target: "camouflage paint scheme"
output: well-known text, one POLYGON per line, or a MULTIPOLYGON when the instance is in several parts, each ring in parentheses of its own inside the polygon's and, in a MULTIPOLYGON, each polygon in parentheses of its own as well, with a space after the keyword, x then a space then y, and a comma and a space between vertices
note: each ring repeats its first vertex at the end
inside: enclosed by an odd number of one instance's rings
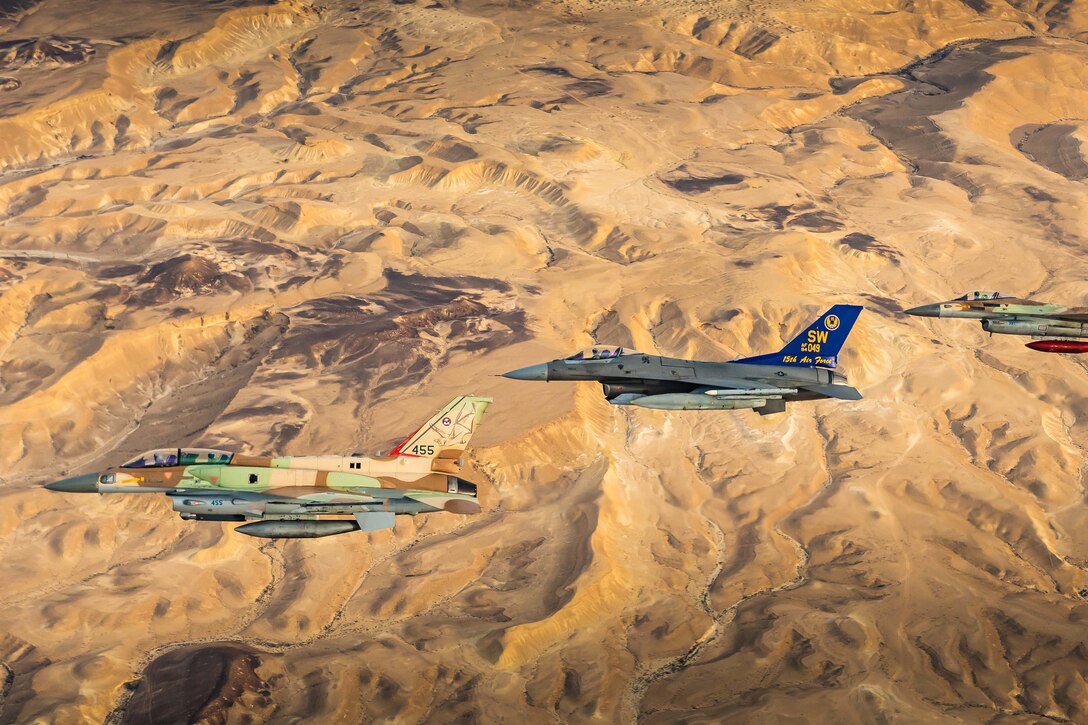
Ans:
POLYGON ((393 527, 395 515, 445 511, 461 514, 479 513, 476 485, 460 478, 461 457, 491 399, 464 395, 451 401, 388 455, 376 457, 324 455, 310 456, 257 457, 210 449, 180 448, 152 450, 116 467, 47 484, 49 490, 73 493, 159 493, 167 495, 182 519, 251 522, 238 528, 240 532, 261 537, 310 538, 358 530, 371 531, 393 527), (351 518, 325 519, 326 515, 351 518))
POLYGON ((778 352, 726 362, 700 361, 649 355, 620 347, 598 345, 568 357, 507 372, 505 377, 521 380, 548 381, 593 381, 601 383, 606 400, 615 405, 629 405, 662 410, 726 410, 750 408, 762 415, 784 412, 787 403, 830 398, 861 400, 860 392, 846 384, 846 376, 834 371, 838 353, 863 308, 855 305, 834 305, 778 352))
POLYGON ((1029 336, 1036 340, 1026 346, 1039 351, 1073 353, 1088 352, 1088 308, 1052 304, 1003 295, 997 292, 976 291, 949 301, 925 305, 906 310, 909 315, 927 317, 977 319, 984 330, 990 333, 1029 336))

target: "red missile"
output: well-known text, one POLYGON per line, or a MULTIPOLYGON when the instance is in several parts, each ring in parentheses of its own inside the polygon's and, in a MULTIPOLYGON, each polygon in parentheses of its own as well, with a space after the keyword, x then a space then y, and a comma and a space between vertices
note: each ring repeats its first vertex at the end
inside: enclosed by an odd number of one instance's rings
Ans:
POLYGON ((1044 352, 1053 353, 1080 354, 1088 352, 1088 341, 1057 339, 1059 340, 1041 340, 1028 343, 1026 346, 1031 349, 1044 352))

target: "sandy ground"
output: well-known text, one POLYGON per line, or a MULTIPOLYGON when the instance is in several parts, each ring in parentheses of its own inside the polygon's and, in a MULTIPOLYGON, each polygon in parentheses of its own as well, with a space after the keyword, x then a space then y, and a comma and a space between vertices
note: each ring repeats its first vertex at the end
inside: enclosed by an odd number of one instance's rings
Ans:
POLYGON ((1088 528, 1085 515, 1087 368, 1076 357, 1032 353, 1016 338, 986 337, 974 324, 908 319, 899 310, 979 288, 1080 305, 1087 298, 1088 8, 1080 2, 834 0, 731 2, 668 1, 259 3, 43 1, 18 4, 0 27, 0 349, 0 722, 486 721, 491 722, 1088 722, 1088 528), (441 514, 399 522, 395 531, 303 542, 250 540, 225 525, 182 523, 159 498, 81 497, 47 493, 38 485, 157 445, 212 444, 260 454, 386 450, 448 397, 466 391, 495 397, 472 461, 486 511, 475 518, 441 514), (517 383, 493 375, 572 351, 596 339, 668 355, 723 359, 771 350, 834 301, 867 306, 840 362, 865 400, 794 405, 787 414, 653 412, 609 407, 595 386, 517 383))

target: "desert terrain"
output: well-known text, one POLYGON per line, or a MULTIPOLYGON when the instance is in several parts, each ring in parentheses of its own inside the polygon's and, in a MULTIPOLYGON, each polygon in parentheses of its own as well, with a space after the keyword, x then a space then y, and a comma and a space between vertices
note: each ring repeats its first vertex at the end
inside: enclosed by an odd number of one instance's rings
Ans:
POLYGON ((1088 304, 1088 4, 1069 0, 767 0, 343 1, 26 0, 5 5, 0 40, 0 722, 838 722, 1088 723, 1088 469, 1088 367, 1079 357, 1041 354, 965 321, 907 318, 901 309, 983 289, 1067 304, 1088 304), (228 524, 181 522, 162 497, 66 496, 39 487, 155 447, 198 444, 263 455, 387 450, 451 397, 468 392, 493 396, 466 475, 480 484, 483 514, 400 517, 395 531, 298 541, 249 539, 228 524), (494 376, 602 341, 664 355, 723 360, 775 350, 830 304, 866 305, 839 363, 865 400, 793 404, 785 414, 658 412, 609 406, 597 385, 517 382, 494 376))

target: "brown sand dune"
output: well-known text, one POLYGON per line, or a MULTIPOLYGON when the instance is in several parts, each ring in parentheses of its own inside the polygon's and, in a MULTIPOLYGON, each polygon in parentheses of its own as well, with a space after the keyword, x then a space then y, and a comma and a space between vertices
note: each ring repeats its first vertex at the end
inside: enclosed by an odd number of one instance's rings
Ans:
POLYGON ((971 325, 906 319, 901 309, 978 287, 1080 305, 1085 297, 1088 12, 1081 2, 818 0, 507 3, 489 2, 107 2, 42 0, 1 15, 0 165, 0 722, 373 721, 1088 722, 1088 534, 1085 526, 1086 368, 1077 358, 1043 355, 971 325), (38 484, 168 443, 224 446, 254 453, 386 450, 444 399, 469 391, 495 397, 471 458, 485 513, 399 521, 395 531, 311 541, 254 541, 221 524, 181 522, 158 498, 78 497, 45 492, 38 484), (831 302, 866 305, 841 361, 865 400, 797 405, 784 415, 663 413, 610 407, 594 386, 510 382, 492 375, 605 340, 654 353, 722 359, 772 350, 831 302))

